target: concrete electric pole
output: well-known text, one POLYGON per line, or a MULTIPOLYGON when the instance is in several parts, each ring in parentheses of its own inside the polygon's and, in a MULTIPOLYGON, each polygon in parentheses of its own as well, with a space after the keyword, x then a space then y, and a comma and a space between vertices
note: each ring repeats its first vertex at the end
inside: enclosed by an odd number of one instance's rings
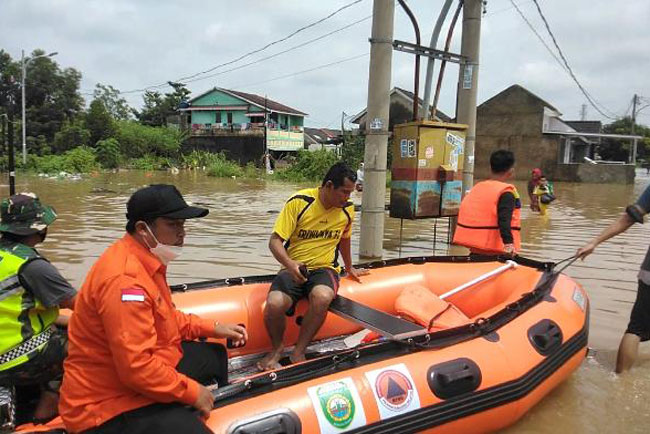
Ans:
MULTIPOLYGON (((632 105, 631 128, 631 135, 635 135, 636 111, 637 106, 638 98, 637 94, 634 94, 633 97, 632 105)), ((636 139, 633 139, 633 144, 632 142, 629 163, 636 163, 636 153, 637 149, 636 148, 637 144, 636 139)))
POLYGON ((393 40, 394 0, 374 0, 373 9, 373 21, 370 41, 371 45, 366 123, 366 138, 364 160, 364 184, 362 200, 360 245, 359 250, 360 259, 382 258, 384 229, 388 138, 391 76, 393 40))
POLYGON ((463 179, 463 196, 473 187, 475 146, 478 75, 481 19, 483 0, 465 0, 463 8, 463 20, 461 44, 461 55, 467 57, 467 62, 460 69, 458 88, 457 123, 468 125, 464 154, 463 179))

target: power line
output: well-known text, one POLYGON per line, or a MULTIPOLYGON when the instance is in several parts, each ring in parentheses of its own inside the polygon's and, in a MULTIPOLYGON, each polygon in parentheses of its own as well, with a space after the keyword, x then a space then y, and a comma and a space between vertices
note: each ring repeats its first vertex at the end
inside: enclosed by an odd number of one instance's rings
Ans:
POLYGON ((362 57, 369 56, 369 52, 347 58, 334 62, 329 63, 321 65, 308 69, 285 75, 254 83, 251 83, 243 85, 234 86, 232 87, 242 88, 250 86, 253 86, 283 79, 322 69, 357 59, 362 57))
POLYGON ((188 83, 203 80, 234 71, 265 61, 286 53, 297 49, 318 41, 332 35, 347 29, 370 19, 373 15, 370 15, 353 22, 347 25, 315 38, 290 48, 251 62, 223 71, 205 76, 183 81, 184 83, 188 83))
MULTIPOLYGON (((610 119, 616 119, 615 117, 605 114, 597 105, 595 101, 578 80, 571 68, 558 43, 553 33, 550 28, 550 26, 539 5, 538 0, 533 0, 533 1, 544 24, 563 62, 566 67, 567 71, 570 75, 581 91, 587 99, 588 102, 603 116, 610 119)), ((601 105, 605 110, 613 114, 610 110, 601 105)))
MULTIPOLYGON (((191 79, 210 72, 222 67, 230 65, 259 52, 263 51, 272 46, 287 40, 299 33, 305 30, 315 26, 331 18, 344 10, 357 4, 365 0, 356 0, 343 6, 326 16, 318 20, 296 30, 284 37, 266 44, 262 47, 246 53, 232 60, 220 64, 203 71, 199 72, 174 80, 176 82, 180 82, 191 79)), ((160 84, 143 87, 143 88, 120 92, 122 94, 139 93, 156 88, 165 87, 169 84, 166 82, 160 84)))
MULTIPOLYGON (((496 10, 497 11, 492 11, 486 14, 485 16, 486 18, 493 15, 511 10, 517 7, 517 5, 513 3, 513 6, 496 10)), ((531 1, 533 0, 529 0, 525 1, 522 1, 518 4, 520 5, 533 2, 531 1)))
POLYGON ((515 0, 510 0, 513 6, 531 30, 537 37, 547 50, 553 57, 563 70, 568 71, 566 67, 552 50, 545 41, 542 37, 537 31, 532 24, 526 17, 518 6, 514 1, 515 0))

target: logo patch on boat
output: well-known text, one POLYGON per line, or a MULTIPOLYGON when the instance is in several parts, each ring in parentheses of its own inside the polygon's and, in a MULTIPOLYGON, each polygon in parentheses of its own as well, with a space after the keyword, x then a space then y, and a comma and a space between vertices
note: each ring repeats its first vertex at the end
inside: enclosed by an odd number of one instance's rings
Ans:
POLYGON ((339 380, 309 388, 308 393, 310 397, 318 419, 321 434, 332 433, 338 433, 344 430, 365 426, 366 420, 360 397, 353 380, 349 377, 339 380))
POLYGON ((415 410, 420 408, 419 396, 409 371, 405 364, 399 364, 365 373, 367 379, 372 386, 374 396, 376 400, 380 415, 382 420, 415 410))
POLYGON ((580 307, 582 311, 584 311, 586 302, 585 297, 580 288, 576 286, 575 288, 574 286, 574 291, 572 297, 573 301, 580 307))

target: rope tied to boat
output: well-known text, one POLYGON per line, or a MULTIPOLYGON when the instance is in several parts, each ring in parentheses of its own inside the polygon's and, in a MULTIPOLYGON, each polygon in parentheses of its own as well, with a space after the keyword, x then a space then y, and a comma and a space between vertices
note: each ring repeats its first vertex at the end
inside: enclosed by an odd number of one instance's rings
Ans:
POLYGON ((559 274, 560 273, 570 266, 579 258, 576 254, 573 255, 558 262, 554 264, 554 269, 553 271, 559 274), (568 263, 558 270, 556 272, 555 267, 556 267, 561 264, 568 261, 568 263))

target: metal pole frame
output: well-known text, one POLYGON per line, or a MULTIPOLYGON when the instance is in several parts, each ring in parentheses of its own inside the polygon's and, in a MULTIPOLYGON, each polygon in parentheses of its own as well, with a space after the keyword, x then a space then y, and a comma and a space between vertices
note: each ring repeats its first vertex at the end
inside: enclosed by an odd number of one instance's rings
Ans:
POLYGON ((24 50, 21 50, 21 96, 22 128, 22 155, 23 165, 26 165, 26 158, 27 154, 26 147, 26 108, 25 93, 26 71, 27 62, 25 61, 25 57, 24 50))

